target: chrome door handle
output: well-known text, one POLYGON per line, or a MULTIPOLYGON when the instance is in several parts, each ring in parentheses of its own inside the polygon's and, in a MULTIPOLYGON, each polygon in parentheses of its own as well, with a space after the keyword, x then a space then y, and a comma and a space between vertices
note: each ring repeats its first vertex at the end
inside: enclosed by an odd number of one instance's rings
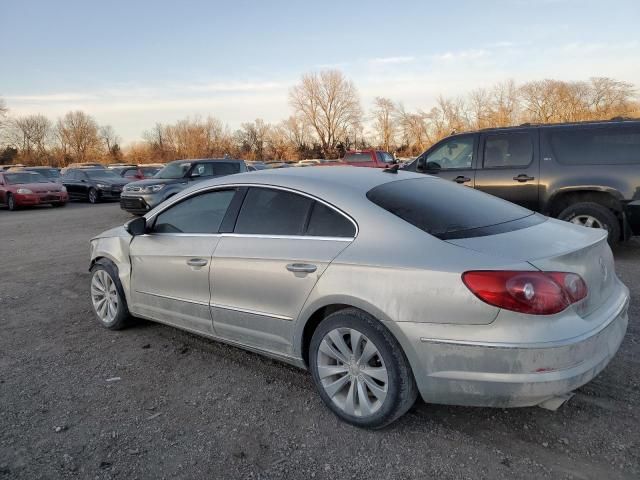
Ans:
POLYGON ((286 266, 287 270, 291 272, 302 273, 312 273, 316 271, 317 270, 317 266, 316 265, 300 263, 292 263, 294 264, 289 264, 286 266))
POLYGON ((513 180, 523 183, 523 182, 532 181, 536 178, 525 174, 520 174, 520 175, 513 177, 513 180))
POLYGON ((469 177, 463 176, 462 175, 457 177, 453 180, 457 183, 463 183, 470 182, 471 179, 469 177))
POLYGON ((208 264, 208 260, 200 258, 192 258, 186 261, 186 263, 190 266, 197 267, 202 267, 207 265, 208 264))

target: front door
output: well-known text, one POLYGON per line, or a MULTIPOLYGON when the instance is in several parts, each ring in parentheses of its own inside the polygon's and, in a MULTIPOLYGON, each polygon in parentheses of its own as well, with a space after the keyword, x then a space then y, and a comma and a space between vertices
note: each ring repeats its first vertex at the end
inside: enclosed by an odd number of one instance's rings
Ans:
POLYGON ((538 132, 534 129, 527 130, 485 133, 481 135, 481 163, 476 172, 476 188, 483 191, 533 210, 537 210, 539 205, 538 188, 539 184, 538 139, 538 132))
POLYGON ((419 157, 416 163, 417 171, 438 176, 444 179, 450 180, 473 188, 475 183, 474 159, 477 148, 477 134, 470 134, 466 135, 458 135, 442 141, 419 157))
POLYGON ((210 289, 209 276, 212 255, 220 240, 219 228, 236 190, 228 189, 197 194, 175 204, 163 211, 150 221, 151 225, 147 234, 134 237, 130 250, 132 274, 131 279, 131 310, 137 314, 194 331, 210 334, 214 333, 210 311, 210 289))
POLYGON ((260 187, 250 187, 238 215, 233 233, 224 234, 214 254, 212 272, 212 312, 216 334, 233 341, 265 350, 286 355, 292 352, 292 339, 294 324, 308 296, 329 264, 354 238, 356 231, 353 222, 334 209, 312 198, 281 189, 260 187))

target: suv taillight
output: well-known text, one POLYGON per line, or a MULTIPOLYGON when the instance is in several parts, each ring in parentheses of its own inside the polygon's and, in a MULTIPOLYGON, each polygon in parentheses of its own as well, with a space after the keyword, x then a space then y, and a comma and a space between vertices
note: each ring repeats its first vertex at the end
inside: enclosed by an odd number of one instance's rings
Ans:
POLYGON ((479 298, 490 305, 522 313, 538 315, 545 315, 554 314, 562 311, 570 305, 583 299, 587 296, 588 290, 584 280, 578 275, 574 273, 557 272, 501 271, 469 271, 462 274, 462 279, 466 286, 479 298))

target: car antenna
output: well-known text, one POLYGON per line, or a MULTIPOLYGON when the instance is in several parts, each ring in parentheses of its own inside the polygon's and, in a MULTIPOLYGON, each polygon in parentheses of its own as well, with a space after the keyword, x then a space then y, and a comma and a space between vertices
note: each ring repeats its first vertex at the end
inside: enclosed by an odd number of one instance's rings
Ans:
POLYGON ((383 168, 383 172, 397 174, 399 169, 400 165, 396 163, 384 169, 383 168))

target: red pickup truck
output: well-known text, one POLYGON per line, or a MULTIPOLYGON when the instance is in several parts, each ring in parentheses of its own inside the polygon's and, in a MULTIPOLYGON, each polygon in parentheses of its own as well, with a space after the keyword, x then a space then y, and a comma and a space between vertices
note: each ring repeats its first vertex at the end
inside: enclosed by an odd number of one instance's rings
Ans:
POLYGON ((393 156, 388 152, 377 150, 349 150, 340 161, 341 162, 352 166, 363 167, 386 168, 390 166, 395 160, 393 156))

